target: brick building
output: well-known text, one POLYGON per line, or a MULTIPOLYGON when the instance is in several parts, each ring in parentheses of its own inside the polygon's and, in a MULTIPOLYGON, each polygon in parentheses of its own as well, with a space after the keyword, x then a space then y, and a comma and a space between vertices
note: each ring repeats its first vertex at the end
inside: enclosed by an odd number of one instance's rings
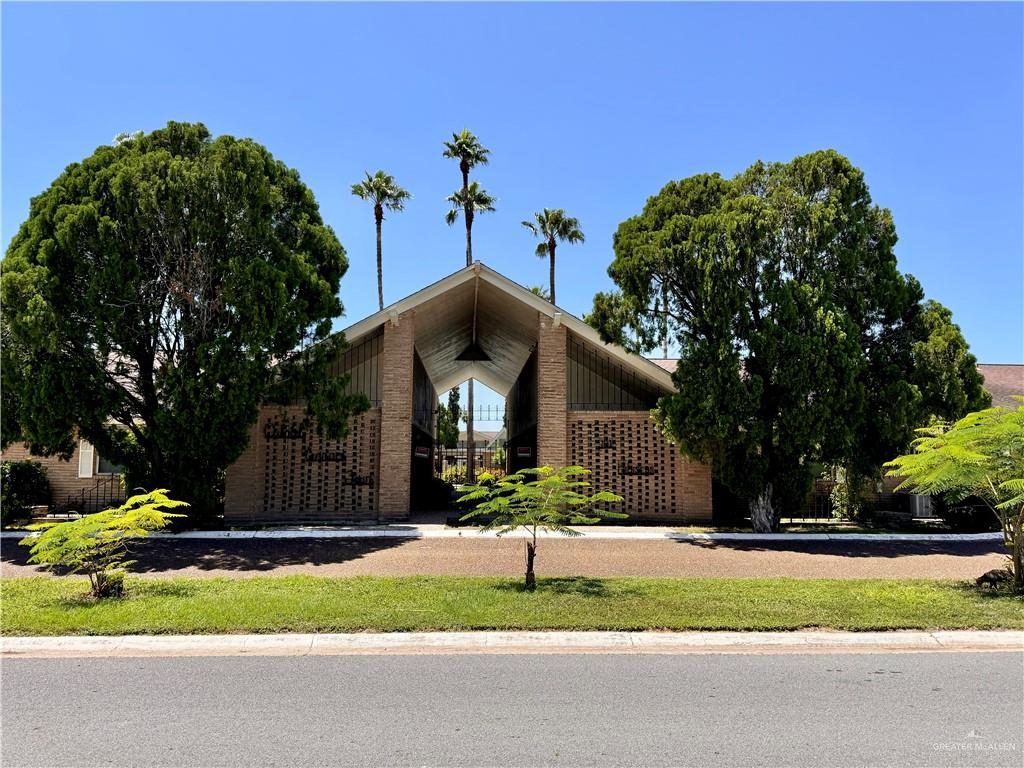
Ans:
POLYGON ((658 431, 648 414, 659 396, 673 389, 670 373, 651 361, 602 342, 590 326, 478 262, 459 271, 344 330, 349 347, 333 367, 336 374, 351 376, 349 389, 367 394, 371 410, 353 420, 351 435, 342 442, 325 441, 301 425, 301 408, 264 407, 251 432, 249 448, 226 473, 225 520, 234 524, 268 521, 402 521, 419 508, 416 500, 431 480, 434 464, 434 419, 439 394, 473 377, 506 398, 507 459, 511 469, 533 466, 578 464, 591 468, 594 486, 623 495, 622 507, 633 519, 687 522, 711 520, 711 476, 708 467, 687 461, 658 431))
MULTIPOLYGON (((333 366, 334 375, 350 375, 349 391, 366 393, 372 407, 352 422, 349 438, 340 442, 322 440, 303 426, 303 407, 264 406, 250 433, 249 447, 226 472, 225 521, 234 525, 265 522, 400 522, 419 509, 417 500, 432 477, 435 464, 434 428, 438 395, 472 377, 505 397, 506 429, 503 436, 509 470, 530 466, 578 464, 592 469, 594 486, 624 495, 622 507, 635 520, 687 523, 712 520, 712 479, 708 467, 685 460, 657 430, 648 413, 660 395, 673 390, 674 359, 649 360, 603 342, 590 326, 478 262, 455 273, 345 329, 348 348, 333 366)), ((82 440, 69 460, 30 457, 24 444, 16 443, 3 450, 3 460, 37 458, 48 468, 52 503, 90 511, 104 506, 116 487, 119 470, 82 440)), ((1024 393, 1024 366, 978 364, 996 406, 1016 407, 1015 395, 1024 393)))

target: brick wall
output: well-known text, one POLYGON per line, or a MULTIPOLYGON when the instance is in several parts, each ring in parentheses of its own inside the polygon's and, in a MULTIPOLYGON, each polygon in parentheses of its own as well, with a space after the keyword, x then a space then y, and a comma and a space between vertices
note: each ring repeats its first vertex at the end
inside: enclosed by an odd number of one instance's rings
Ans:
POLYGON ((381 364, 382 400, 380 428, 382 437, 380 448, 380 475, 382 479, 379 498, 379 512, 381 521, 405 520, 409 517, 412 449, 412 414, 415 325, 414 313, 410 311, 385 324, 381 364))
POLYGON ((537 466, 548 465, 557 467, 567 465, 566 425, 567 409, 567 333, 564 325, 555 326, 552 319, 540 313, 537 352, 537 466))
POLYGON ((612 491, 624 497, 624 503, 612 508, 628 513, 631 519, 683 523, 710 521, 712 515, 711 474, 709 466, 685 460, 676 447, 661 434, 647 411, 570 411, 568 415, 567 437, 569 462, 592 470, 590 479, 595 489, 612 491))
POLYGON ((302 427, 304 409, 300 406, 268 406, 262 408, 257 422, 250 432, 250 444, 240 458, 227 469, 225 480, 225 521, 230 524, 269 522, 376 522, 380 476, 379 468, 380 410, 375 408, 351 420, 349 436, 343 441, 325 440, 316 434, 315 427, 302 427))
POLYGON ((3 450, 1 458, 5 460, 18 461, 29 459, 37 461, 45 466, 50 484, 51 503, 60 504, 72 496, 94 487, 100 477, 95 474, 96 456, 93 456, 93 477, 79 477, 80 444, 77 444, 70 460, 65 461, 56 457, 44 457, 31 455, 24 443, 17 442, 12 444, 3 450))

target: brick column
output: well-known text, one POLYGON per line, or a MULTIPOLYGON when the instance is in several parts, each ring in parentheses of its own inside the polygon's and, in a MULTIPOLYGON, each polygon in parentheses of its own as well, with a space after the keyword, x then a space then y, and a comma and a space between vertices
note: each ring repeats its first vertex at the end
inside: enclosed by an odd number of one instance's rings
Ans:
POLYGON ((413 312, 407 312, 385 323, 380 365, 382 387, 380 455, 378 483, 379 491, 379 505, 378 516, 381 521, 403 520, 408 518, 410 507, 412 424, 413 364, 415 328, 413 312))
POLYGON ((564 325, 555 325, 553 319, 539 313, 539 330, 537 352, 537 383, 538 389, 537 412, 537 465, 565 466, 567 461, 567 333, 564 325))
POLYGON ((272 410, 261 406, 256 423, 250 428, 248 445, 239 458, 227 468, 225 473, 224 516, 226 522, 237 523, 252 523, 263 513, 265 470, 263 459, 264 449, 264 425, 267 415, 272 410))

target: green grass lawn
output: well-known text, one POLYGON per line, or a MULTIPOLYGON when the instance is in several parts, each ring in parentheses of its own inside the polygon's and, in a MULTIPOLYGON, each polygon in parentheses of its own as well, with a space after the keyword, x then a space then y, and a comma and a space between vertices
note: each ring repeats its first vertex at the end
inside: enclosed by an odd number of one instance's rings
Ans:
POLYGON ((1024 599, 980 593, 967 583, 929 580, 871 580, 572 578, 540 578, 536 593, 522 592, 519 580, 500 578, 440 577, 356 577, 266 576, 237 579, 126 579, 127 597, 97 601, 87 598, 83 579, 38 577, 0 580, 1 633, 9 635, 278 632, 314 632, 517 629, 636 630, 789 630, 812 627, 858 630, 926 628, 1024 628, 1024 599))

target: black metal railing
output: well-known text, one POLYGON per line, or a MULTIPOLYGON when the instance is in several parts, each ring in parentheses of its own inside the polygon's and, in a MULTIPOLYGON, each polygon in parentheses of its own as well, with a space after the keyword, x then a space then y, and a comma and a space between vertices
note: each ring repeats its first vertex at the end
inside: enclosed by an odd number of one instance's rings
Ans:
POLYGON ((99 476, 93 485, 75 494, 69 495, 65 501, 50 508, 49 514, 89 514, 122 504, 126 500, 126 496, 121 476, 116 474, 99 476))

